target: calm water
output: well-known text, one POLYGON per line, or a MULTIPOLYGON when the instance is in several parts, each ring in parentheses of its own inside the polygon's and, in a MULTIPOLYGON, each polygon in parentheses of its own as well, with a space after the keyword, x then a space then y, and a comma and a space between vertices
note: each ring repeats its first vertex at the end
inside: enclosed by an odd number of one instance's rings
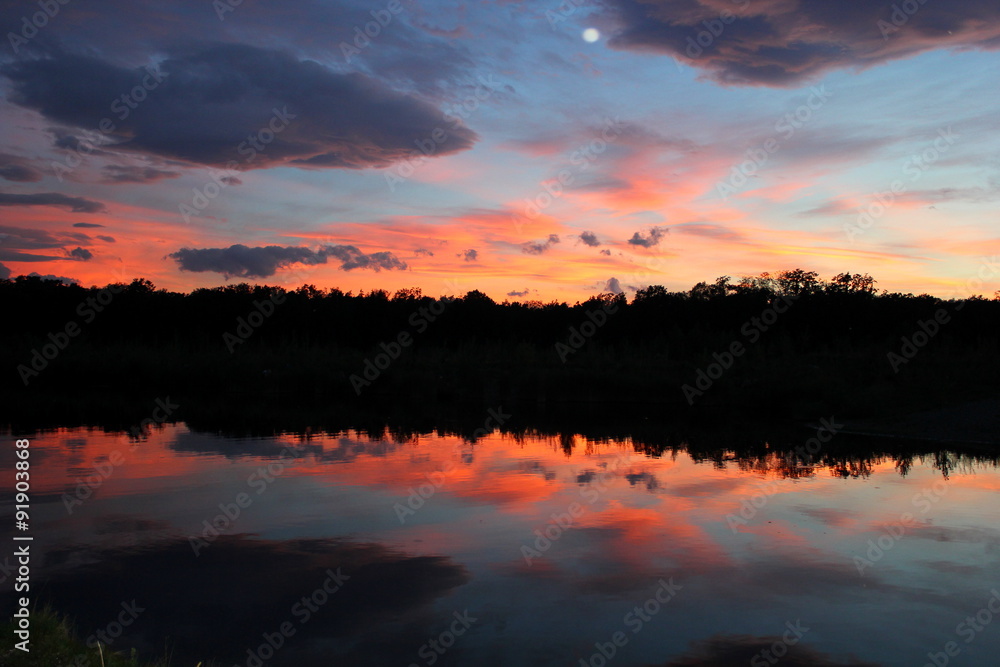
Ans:
MULTIPOLYGON (((637 453, 630 441, 591 442, 579 436, 516 438, 496 432, 475 441, 432 434, 399 441, 350 433, 228 439, 172 423, 140 442, 97 430, 67 429, 32 437, 34 566, 40 593, 77 618, 84 633, 103 630, 115 649, 133 646, 157 654, 167 642, 184 664, 211 657, 226 665, 709 665, 839 664, 922 665, 953 642, 951 665, 997 665, 1000 654, 1000 588, 999 471, 991 465, 966 461, 945 472, 931 459, 900 469, 891 458, 853 467, 767 461, 696 462, 683 450, 656 458, 637 453), (91 494, 77 482, 93 475, 91 494)), ((10 498, 12 448, 3 447, 4 500, 10 498)), ((0 506, 4 530, 13 523, 12 506, 0 506)), ((9 596, 9 577, 0 589, 9 596)))

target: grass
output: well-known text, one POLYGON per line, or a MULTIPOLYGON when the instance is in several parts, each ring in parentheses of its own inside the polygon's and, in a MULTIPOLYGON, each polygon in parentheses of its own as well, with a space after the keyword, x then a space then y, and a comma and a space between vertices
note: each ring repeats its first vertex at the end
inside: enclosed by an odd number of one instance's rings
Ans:
MULTIPOLYGON (((152 661, 139 660, 134 649, 127 655, 102 645, 92 648, 79 638, 70 620, 47 607, 31 611, 29 652, 22 651, 14 647, 19 640, 14 633, 16 626, 12 621, 4 624, 0 641, 0 664, 10 667, 175 667, 169 656, 152 661)), ((200 663, 193 667, 213 667, 207 663, 200 663)))

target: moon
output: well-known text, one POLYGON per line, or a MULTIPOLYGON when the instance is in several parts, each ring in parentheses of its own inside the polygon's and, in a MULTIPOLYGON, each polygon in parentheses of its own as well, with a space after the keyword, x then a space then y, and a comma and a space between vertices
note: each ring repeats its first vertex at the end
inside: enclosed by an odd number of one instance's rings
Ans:
POLYGON ((582 36, 585 41, 592 43, 598 41, 600 37, 600 33, 597 29, 593 28, 588 28, 583 31, 582 36))

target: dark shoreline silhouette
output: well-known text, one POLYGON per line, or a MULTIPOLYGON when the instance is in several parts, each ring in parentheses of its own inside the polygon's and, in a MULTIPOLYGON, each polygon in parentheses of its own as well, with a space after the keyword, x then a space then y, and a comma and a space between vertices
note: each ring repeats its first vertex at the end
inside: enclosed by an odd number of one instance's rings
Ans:
POLYGON ((2 330, 0 394, 29 401, 99 392, 155 397, 270 397, 276 400, 444 402, 456 401, 617 407, 637 403, 663 408, 741 407, 762 415, 804 419, 832 413, 870 417, 994 396, 1000 332, 1000 301, 976 298, 944 300, 930 296, 879 292, 868 275, 841 274, 827 281, 799 269, 733 280, 726 276, 679 293, 655 285, 639 290, 630 301, 622 294, 600 294, 581 303, 495 302, 480 291, 431 299, 415 289, 354 294, 307 285, 291 291, 276 287, 235 284, 185 294, 160 290, 146 280, 88 288, 24 276, 0 282, 0 301, 8 324, 2 330))

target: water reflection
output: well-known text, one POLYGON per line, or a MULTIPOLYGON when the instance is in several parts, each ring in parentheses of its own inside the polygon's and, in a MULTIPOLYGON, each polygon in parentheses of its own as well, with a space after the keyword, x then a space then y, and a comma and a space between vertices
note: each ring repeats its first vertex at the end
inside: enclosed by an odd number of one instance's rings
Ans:
MULTIPOLYGON (((372 423, 365 429, 304 428, 230 431, 215 425, 166 424, 139 440, 114 429, 74 427, 47 431, 33 437, 34 528, 44 596, 94 632, 132 600, 144 610, 116 644, 155 653, 169 640, 178 657, 248 665, 271 636, 269 664, 537 665, 562 664, 680 665, 747 664, 763 651, 782 651, 782 664, 906 664, 917 664, 955 638, 955 620, 977 612, 989 599, 1000 554, 996 493, 1000 488, 996 454, 975 450, 938 453, 920 444, 835 438, 814 454, 800 451, 811 432, 637 428, 630 437, 594 426, 569 431, 515 422, 483 435, 471 427, 483 419, 475 414, 465 423, 438 429, 372 423), (677 584, 676 596, 652 604, 663 581, 677 584)), ((962 647, 963 665, 987 664, 1000 648, 1000 633, 983 632, 962 647)), ((12 469, 13 456, 4 448, 0 468, 12 469)), ((10 526, 8 504, 0 521, 10 526)), ((9 598, 11 581, 0 585, 9 598)))

